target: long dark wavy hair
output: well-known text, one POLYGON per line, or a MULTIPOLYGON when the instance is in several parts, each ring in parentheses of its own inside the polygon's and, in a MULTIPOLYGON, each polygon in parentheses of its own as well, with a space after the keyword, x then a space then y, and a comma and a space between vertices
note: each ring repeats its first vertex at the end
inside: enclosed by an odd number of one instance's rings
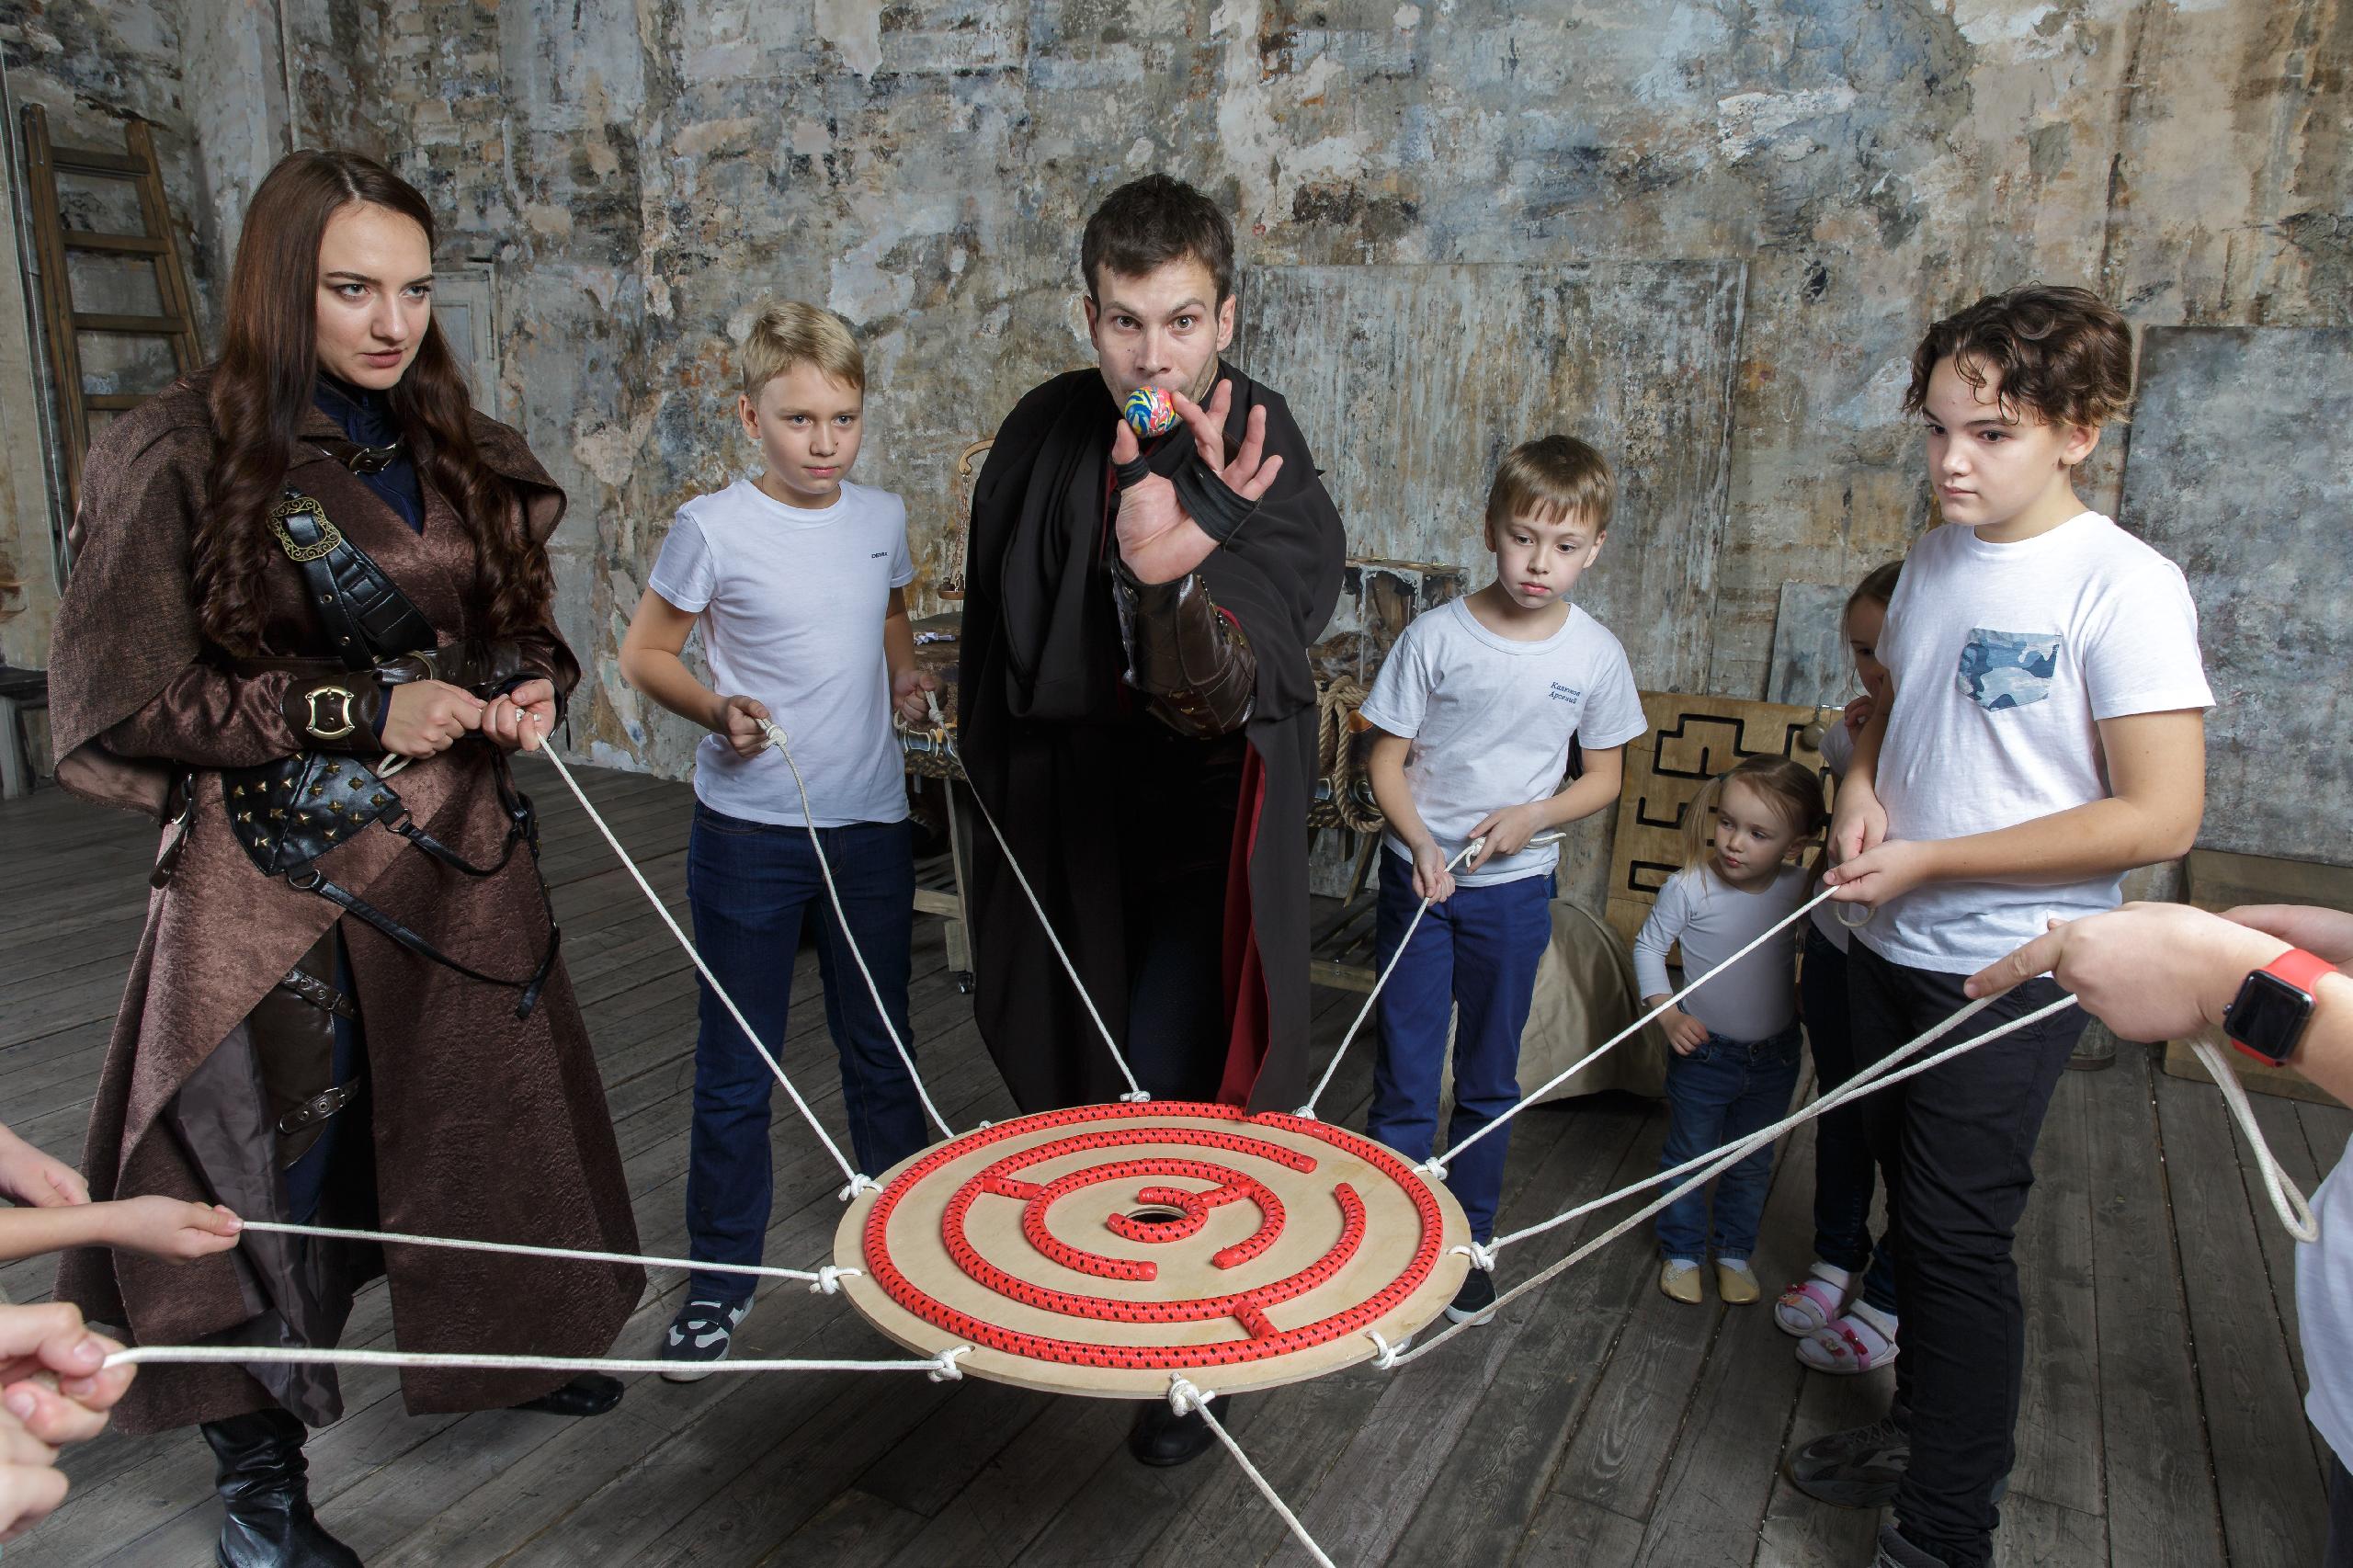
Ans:
MULTIPOLYGON (((223 347, 205 381, 216 445, 193 541, 193 575, 203 633, 235 655, 257 653, 264 627, 264 570, 278 547, 267 523, 294 455, 297 430, 311 410, 317 376, 316 320, 321 242, 330 218, 352 202, 377 205, 416 222, 434 244, 434 217, 417 190, 374 159, 349 151, 302 151, 280 160, 255 192, 240 237, 229 291, 223 347)), ((390 409, 425 481, 451 506, 477 545, 477 577, 466 635, 486 639, 517 635, 541 623, 553 590, 546 556, 529 537, 515 489, 483 461, 471 428, 472 405, 466 383, 437 323, 429 323, 409 369, 389 393, 390 409)))

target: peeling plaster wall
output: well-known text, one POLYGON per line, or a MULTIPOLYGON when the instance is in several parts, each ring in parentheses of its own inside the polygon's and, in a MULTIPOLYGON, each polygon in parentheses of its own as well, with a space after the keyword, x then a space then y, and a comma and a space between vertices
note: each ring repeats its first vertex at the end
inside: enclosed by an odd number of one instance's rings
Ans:
MULTIPOLYGON (((503 351, 501 403, 574 494, 574 519, 559 536, 563 618, 592 670, 575 735, 599 758, 683 774, 693 737, 622 687, 612 653, 673 509, 751 459, 726 422, 736 336, 764 292, 821 299, 861 324, 874 385, 863 478, 907 494, 919 564, 936 572, 951 528, 949 463, 1032 383, 1086 357, 1073 298, 1079 225, 1111 185, 1157 166, 1191 177, 1232 204, 1252 265, 1745 263, 1747 289, 1733 378, 1729 472, 1704 638, 1710 690, 1761 696, 1784 582, 1842 585, 1900 550, 1929 519, 1915 439, 1897 415, 1905 357, 1925 320, 1985 290, 2037 278, 2092 283, 2143 324, 2345 325, 2353 314, 2353 233, 2345 145, 2353 8, 2346 0, 1765 0, 1736 6, 1626 0, 1527 6, 1489 0, 288 0, 297 133, 385 151, 444 215, 446 256, 490 258, 503 351)), ((2091 466, 2095 500, 2114 500, 2127 433, 2115 434, 2091 466)), ((170 3, 139 8, 155 32, 134 54, 168 57, 170 3)))
MULTIPOLYGON (((2353 243, 2344 142, 2353 7, 2331 2, 1791 0, 1733 7, 1629 0, 1527 7, 1480 0, 1298 5, 1280 0, 972 0, 873 6, 843 0, 420 0, 388 10, 370 109, 404 169, 426 183, 465 250, 497 257, 506 381, 532 439, 575 493, 562 572, 567 629, 596 656, 584 740, 603 756, 683 773, 691 738, 620 686, 611 651, 672 510, 750 459, 725 424, 735 341, 754 299, 771 290, 823 300, 862 325, 875 387, 863 477, 908 495, 919 562, 936 570, 950 527, 949 463, 1031 383, 1086 357, 1073 301, 1077 231, 1093 201, 1118 181, 1156 166, 1184 174, 1233 203, 1252 264, 1744 260, 1749 290, 1734 380, 1729 497, 1712 591, 1711 689, 1761 695, 1784 581, 1841 584, 1899 550, 1928 519, 1914 439, 1897 416, 1904 358, 1925 319, 1981 291, 2038 277, 2091 282, 2124 302, 2136 322, 2343 324, 2353 312, 2353 243)), ((2116 493, 2119 438, 2092 471, 2102 501, 2116 493)))

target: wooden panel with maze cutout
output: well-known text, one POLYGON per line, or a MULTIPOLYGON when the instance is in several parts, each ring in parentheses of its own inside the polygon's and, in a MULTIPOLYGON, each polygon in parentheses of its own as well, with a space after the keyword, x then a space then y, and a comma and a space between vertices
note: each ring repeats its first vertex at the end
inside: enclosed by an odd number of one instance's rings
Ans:
MULTIPOLYGON (((1817 745, 1808 744, 1816 709, 1741 699, 1648 692, 1641 695, 1650 730, 1625 746, 1625 775, 1613 843, 1607 915, 1610 926, 1631 947, 1665 882, 1683 863, 1682 830, 1687 810, 1707 782, 1750 755, 1784 756, 1820 773, 1824 766, 1817 745)), ((1821 711, 1820 722, 1836 722, 1836 710, 1821 711)))

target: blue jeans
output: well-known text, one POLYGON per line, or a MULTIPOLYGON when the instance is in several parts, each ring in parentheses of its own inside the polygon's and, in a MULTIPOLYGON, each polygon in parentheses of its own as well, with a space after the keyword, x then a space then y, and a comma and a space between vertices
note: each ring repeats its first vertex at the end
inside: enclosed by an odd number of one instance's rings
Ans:
MULTIPOLYGON (((1817 1119, 1814 1218, 1816 1256, 1823 1261, 1862 1277, 1861 1299, 1874 1309, 1893 1314, 1898 1311, 1892 1248, 1883 1243, 1875 1249, 1869 1227, 1878 1165, 1870 1145, 1865 1102, 1858 1101, 1833 1109, 1817 1119)), ((1843 1085, 1858 1072, 1848 1004, 1847 955, 1810 925, 1801 975, 1805 1032, 1814 1054, 1818 1093, 1826 1094, 1843 1085)))
MULTIPOLYGON (((1455 1031, 1453 1110, 1448 1128, 1449 1147, 1457 1147, 1518 1101, 1517 1062, 1539 963, 1550 942, 1554 879, 1548 875, 1486 886, 1459 887, 1447 902, 1430 906, 1381 994, 1373 1096, 1366 1133, 1412 1162, 1426 1161, 1433 1152, 1449 1014, 1459 1007, 1455 1031)), ((1485 1138, 1449 1169, 1448 1185, 1464 1210, 1474 1239, 1491 1240, 1505 1165, 1507 1131, 1485 1138)), ((1377 933, 1378 963, 1385 968, 1419 905, 1411 863, 1385 847, 1381 850, 1377 933)))
MULTIPOLYGON (((1688 1055, 1669 1054, 1666 1090, 1671 1121, 1660 1165, 1662 1171, 1734 1142, 1785 1116, 1799 1076, 1802 1029, 1794 1021, 1780 1032, 1759 1041, 1739 1041, 1713 1032, 1688 1055)), ((1753 1256, 1769 1181, 1773 1151, 1768 1143, 1722 1173, 1714 1182, 1711 1215, 1708 1187, 1696 1188, 1659 1212, 1656 1224, 1662 1256, 1703 1261, 1710 1252, 1722 1258, 1745 1259, 1753 1256)))
MULTIPOLYGON (((690 834, 688 888, 698 949, 772 1054, 779 1059, 804 913, 820 918, 819 960, 829 1031, 840 1054, 844 1104, 855 1157, 861 1173, 875 1176, 926 1143, 926 1127, 914 1084, 884 1028, 831 906, 808 831, 733 818, 698 803, 690 834)), ((771 1205, 770 1104, 777 1079, 707 983, 701 982, 687 1199, 690 1256, 722 1263, 758 1264, 771 1205)), ((903 822, 818 829, 851 929, 900 1038, 914 1051, 907 1016, 914 882, 911 827, 903 822)), ((696 1273, 689 1285, 693 1298, 737 1301, 752 1294, 746 1275, 696 1273)))

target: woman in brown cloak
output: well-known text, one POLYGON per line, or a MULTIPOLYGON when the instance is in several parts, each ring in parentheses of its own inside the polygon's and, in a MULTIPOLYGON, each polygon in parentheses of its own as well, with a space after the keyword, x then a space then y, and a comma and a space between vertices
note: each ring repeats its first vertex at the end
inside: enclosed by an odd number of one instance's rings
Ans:
MULTIPOLYGON (((607 1105, 536 868, 537 835, 506 759, 551 728, 579 670, 553 625, 545 544, 565 499, 515 431, 472 410, 461 373, 430 316, 432 219, 417 191, 365 156, 301 152, 281 162, 255 194, 235 260, 222 358, 113 424, 89 452, 72 581, 56 625, 51 686, 60 782, 99 802, 153 812, 165 823, 148 916, 97 1094, 84 1162, 94 1199, 155 1193, 227 1204, 244 1217, 631 1253, 638 1244, 607 1105)), ((361 1280, 384 1273, 401 1348, 594 1357, 609 1347, 642 1290, 639 1268, 247 1233, 235 1250, 186 1265, 88 1250, 67 1255, 58 1293, 142 1342, 333 1346, 361 1280)), ((357 1563, 312 1517, 304 1485, 303 1433, 341 1415, 339 1389, 326 1367, 149 1367, 117 1414, 131 1432, 199 1423, 219 1460, 223 1565, 357 1563)), ((583 1415, 610 1407, 618 1382, 540 1372, 407 1371, 402 1388, 416 1414, 517 1405, 583 1415)))

